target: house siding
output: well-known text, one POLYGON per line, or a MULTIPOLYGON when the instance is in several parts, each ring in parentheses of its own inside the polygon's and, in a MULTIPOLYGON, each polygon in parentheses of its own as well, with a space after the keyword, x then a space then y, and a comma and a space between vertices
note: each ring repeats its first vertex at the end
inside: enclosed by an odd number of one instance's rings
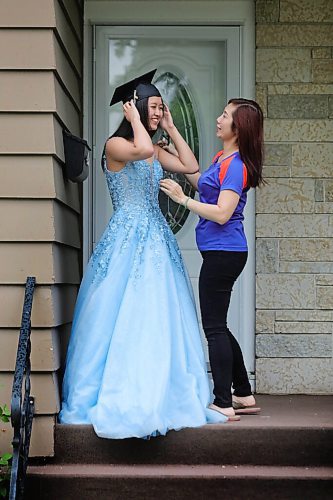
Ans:
POLYGON ((291 0, 256 1, 256 83, 257 99, 264 110, 266 153, 264 173, 269 185, 257 191, 256 212, 256 260, 257 264, 256 321, 256 370, 257 392, 284 394, 306 393, 325 394, 332 392, 333 262, 333 199, 332 195, 333 177, 333 123, 332 119, 333 79, 333 5, 331 1, 291 0))
MULTIPOLYGON (((32 0, 28 2, 14 1, 1 3, 0 14, 0 225, 0 403, 10 405, 11 389, 24 294, 24 286, 27 275, 36 276, 37 282, 32 311, 32 360, 31 393, 35 396, 36 416, 34 420, 30 456, 53 455, 53 432, 55 417, 60 405, 59 370, 63 365, 80 275, 81 247, 80 197, 79 186, 67 181, 63 174, 64 156, 61 131, 65 127, 75 134, 82 135, 82 2, 58 0, 32 0)), ((1 452, 10 447, 11 431, 5 425, 0 437, 1 452)))
MULTIPOLYGON (((55 417, 60 405, 59 385, 80 277, 81 253, 80 186, 67 181, 63 174, 62 128, 66 127, 74 134, 82 135, 82 46, 83 0, 11 0, 0 5, 0 404, 9 403, 24 293, 26 275, 36 275, 37 282, 32 315, 32 393, 36 398, 36 417, 34 421, 30 456, 52 455, 55 417)), ((264 174, 269 184, 256 192, 256 379, 258 393, 332 393, 333 260, 333 173, 332 158, 333 114, 332 37, 333 9, 330 0, 256 0, 256 97, 264 110, 266 153, 264 174)), ((0 452, 10 449, 11 429, 1 425, 0 452)), ((176 2, 180 9, 192 19, 185 2, 176 2)), ((202 9, 206 9, 207 3, 202 1, 202 9)))

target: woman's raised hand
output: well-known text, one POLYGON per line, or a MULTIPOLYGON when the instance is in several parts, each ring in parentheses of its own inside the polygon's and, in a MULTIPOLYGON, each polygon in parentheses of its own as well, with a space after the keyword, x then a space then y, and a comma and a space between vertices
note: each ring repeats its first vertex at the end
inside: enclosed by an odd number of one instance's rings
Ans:
POLYGON ((174 156, 179 157, 179 155, 176 149, 172 143, 167 144, 166 139, 163 138, 157 142, 157 145, 161 147, 161 148, 174 156))
POLYGON ((171 129, 174 125, 173 119, 170 111, 167 105, 164 102, 164 111, 163 116, 160 122, 160 125, 163 130, 167 131, 171 129))
POLYGON ((160 189, 171 198, 175 202, 180 204, 184 204, 188 198, 184 193, 180 185, 176 182, 171 179, 162 179, 160 182, 160 189))
POLYGON ((129 121, 131 124, 133 121, 134 120, 140 120, 140 116, 138 111, 133 100, 133 98, 131 101, 124 103, 123 108, 124 115, 128 122, 129 121))

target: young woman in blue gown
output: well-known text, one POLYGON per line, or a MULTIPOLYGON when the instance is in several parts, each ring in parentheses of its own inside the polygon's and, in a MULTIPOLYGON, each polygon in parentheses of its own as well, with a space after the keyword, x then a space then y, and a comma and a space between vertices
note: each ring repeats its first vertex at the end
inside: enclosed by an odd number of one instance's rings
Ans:
POLYGON ((169 430, 200 426, 208 423, 226 422, 228 418, 208 408, 210 397, 209 385, 193 295, 188 276, 175 238, 160 210, 158 202, 159 183, 163 176, 163 169, 173 172, 194 173, 199 169, 196 159, 174 124, 169 109, 163 102, 159 92, 152 84, 140 82, 122 96, 124 119, 118 130, 106 143, 102 163, 113 204, 113 214, 91 257, 82 281, 76 304, 64 375, 62 408, 59 417, 60 423, 75 424, 92 424, 98 436, 106 438, 144 437, 165 434, 169 430), (153 144, 151 138, 160 126, 166 131, 174 143, 178 157, 153 144))

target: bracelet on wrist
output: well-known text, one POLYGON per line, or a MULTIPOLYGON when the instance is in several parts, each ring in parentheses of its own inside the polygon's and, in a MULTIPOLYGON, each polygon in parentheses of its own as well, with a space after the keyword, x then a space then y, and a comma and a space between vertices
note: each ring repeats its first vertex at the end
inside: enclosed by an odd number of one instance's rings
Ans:
POLYGON ((184 209, 188 209, 188 207, 187 206, 190 199, 190 196, 188 196, 186 200, 183 204, 183 206, 186 208, 184 209))

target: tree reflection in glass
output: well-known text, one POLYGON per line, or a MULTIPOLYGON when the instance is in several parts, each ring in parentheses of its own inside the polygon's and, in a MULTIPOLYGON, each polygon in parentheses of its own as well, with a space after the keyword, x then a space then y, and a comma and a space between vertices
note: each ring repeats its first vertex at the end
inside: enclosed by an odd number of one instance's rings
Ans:
MULTIPOLYGON (((158 77, 154 82, 170 109, 175 125, 194 153, 195 157, 199 162, 199 143, 198 130, 194 110, 189 93, 186 89, 186 79, 180 79, 171 72, 165 72, 158 77)), ((182 228, 190 212, 181 205, 174 202, 166 195, 160 191, 159 198, 160 207, 165 217, 173 232, 176 233, 182 228)), ((194 197, 195 191, 189 183, 184 175, 165 172, 164 177, 172 178, 182 186, 185 193, 188 196, 194 197)), ((162 130, 153 142, 156 142, 162 139, 169 141, 169 139, 162 130)))

